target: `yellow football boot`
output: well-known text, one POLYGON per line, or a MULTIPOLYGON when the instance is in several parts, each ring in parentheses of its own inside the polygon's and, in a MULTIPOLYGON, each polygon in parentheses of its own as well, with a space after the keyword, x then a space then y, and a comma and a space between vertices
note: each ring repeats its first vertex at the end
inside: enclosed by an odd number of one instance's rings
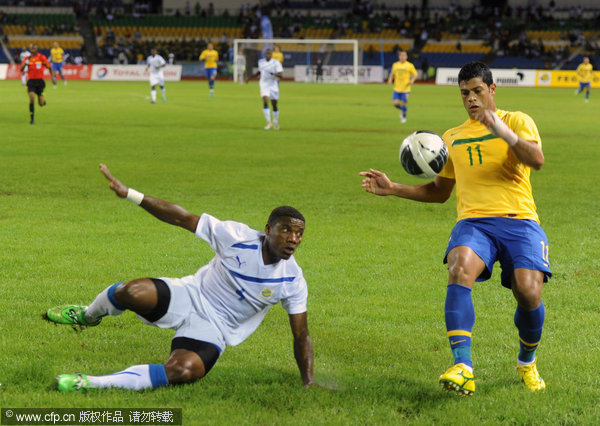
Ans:
POLYGON ((536 366, 537 362, 537 357, 534 362, 531 364, 523 366, 518 366, 517 369, 519 376, 526 387, 532 391, 544 390, 546 386, 544 381, 539 374, 536 366))
POLYGON ((473 374, 470 372, 465 364, 459 363, 448 369, 444 374, 439 377, 439 384, 444 390, 457 392, 460 396, 472 396, 475 391, 475 383, 473 374))

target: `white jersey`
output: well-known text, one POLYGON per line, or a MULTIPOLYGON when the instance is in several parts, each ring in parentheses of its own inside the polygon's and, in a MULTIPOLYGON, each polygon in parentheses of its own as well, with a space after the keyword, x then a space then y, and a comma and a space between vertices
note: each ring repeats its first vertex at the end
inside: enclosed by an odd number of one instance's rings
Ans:
POLYGON ((238 55, 236 59, 236 64, 238 68, 238 70, 245 70, 246 68, 246 59, 244 55, 238 55))
POLYGON ((278 84, 278 79, 274 74, 283 72, 283 68, 280 62, 272 58, 268 61, 261 59, 258 62, 258 66, 260 73, 260 86, 270 86, 278 84))
POLYGON ((147 59, 147 65, 149 66, 151 74, 157 75, 158 76, 163 77, 163 67, 166 63, 166 62, 162 56, 158 55, 153 55, 155 56, 149 56, 147 59))
MULTIPOLYGON (((21 65, 29 56, 30 58, 31 54, 29 51, 25 50, 23 50, 24 51, 21 51, 20 55, 21 65)), ((23 73, 27 73, 28 71, 28 66, 27 64, 24 68, 23 73)))
POLYGON ((206 213, 200 217, 196 231, 196 235, 208 242, 215 252, 215 257, 206 265, 197 271, 194 278, 199 294, 190 294, 194 304, 201 304, 203 311, 207 311, 229 345, 237 345, 247 338, 259 325, 271 306, 280 302, 288 314, 297 314, 306 312, 308 291, 301 269, 292 256, 287 260, 281 260, 275 264, 265 265, 263 261, 262 250, 265 234, 250 228, 242 223, 230 221, 221 221, 206 213))
POLYGON ((27 57, 31 56, 31 53, 29 51, 25 50, 20 52, 20 59, 21 63, 23 63, 27 57))

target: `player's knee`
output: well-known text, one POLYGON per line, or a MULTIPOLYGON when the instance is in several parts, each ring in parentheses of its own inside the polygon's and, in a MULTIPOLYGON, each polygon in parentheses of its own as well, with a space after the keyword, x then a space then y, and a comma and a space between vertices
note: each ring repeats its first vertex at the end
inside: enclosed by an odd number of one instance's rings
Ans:
POLYGON ((165 365, 165 369, 169 383, 176 384, 191 383, 200 379, 205 376, 205 370, 204 365, 200 358, 180 357, 174 357, 172 356, 165 365))
POLYGON ((448 269, 449 273, 449 282, 462 284, 470 281, 470 275, 464 263, 458 262, 449 265, 448 269))
POLYGON ((515 296, 518 301, 520 306, 526 309, 535 309, 541 303, 542 284, 537 282, 536 280, 515 280, 513 283, 513 291, 515 296))
POLYGON ((129 309, 134 311, 151 309, 156 305, 157 293, 154 283, 150 280, 144 279, 140 279, 120 284, 115 290, 114 294, 115 298, 120 304, 129 309))

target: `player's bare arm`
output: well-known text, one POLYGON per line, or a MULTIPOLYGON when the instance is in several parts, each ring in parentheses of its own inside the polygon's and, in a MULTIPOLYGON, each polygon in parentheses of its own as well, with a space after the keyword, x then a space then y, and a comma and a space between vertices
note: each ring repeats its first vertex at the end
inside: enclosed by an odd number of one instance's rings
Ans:
MULTIPOLYGON (((143 196, 140 206, 160 220, 173 225, 181 227, 195 233, 199 218, 199 216, 190 213, 182 207, 176 204, 160 199, 146 195, 143 196)), ((125 185, 112 175, 106 165, 100 163, 99 167, 104 176, 110 181, 109 187, 113 190, 118 197, 122 198, 126 198, 130 188, 125 185)))
POLYGON ((534 141, 529 141, 522 138, 515 133, 494 113, 490 110, 481 110, 475 116, 480 122, 486 126, 491 133, 505 140, 509 145, 519 160, 524 164, 536 170, 540 170, 545 161, 541 146, 534 141))
POLYGON ((294 355, 301 374, 304 387, 308 387, 317 386, 314 381, 313 372, 313 362, 314 358, 313 353, 313 345, 309 334, 307 322, 307 312, 299 314, 290 314, 289 319, 294 341, 294 355))
POLYGON ((405 185, 393 182, 389 179, 385 173, 371 168, 368 172, 362 171, 358 174, 365 177, 362 182, 362 186, 368 192, 378 195, 393 195, 410 200, 422 202, 432 202, 443 203, 450 197, 455 183, 453 179, 448 179, 437 176, 434 180, 428 183, 419 185, 405 185))

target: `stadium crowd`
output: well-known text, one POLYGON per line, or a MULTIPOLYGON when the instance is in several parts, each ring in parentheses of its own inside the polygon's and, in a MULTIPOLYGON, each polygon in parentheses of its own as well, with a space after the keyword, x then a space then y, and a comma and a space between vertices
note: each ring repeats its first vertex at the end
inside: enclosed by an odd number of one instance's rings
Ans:
MULTIPOLYGON (((559 10, 553 0, 546 7, 532 0, 527 7, 511 7, 508 1, 482 2, 471 7, 463 7, 454 0, 450 0, 446 8, 429 8, 426 1, 421 2, 421 7, 406 4, 401 7, 388 7, 385 2, 325 0, 304 1, 274 0, 267 4, 244 4, 238 10, 216 9, 213 2, 201 3, 187 1, 184 8, 176 10, 173 16, 166 17, 169 26, 176 25, 180 18, 182 27, 190 23, 185 18, 196 17, 204 19, 221 18, 229 25, 241 29, 241 38, 261 38, 261 17, 268 16, 272 24, 273 38, 305 38, 307 29, 326 29, 327 38, 362 37, 366 35, 375 37, 385 31, 390 31, 400 39, 413 40, 412 55, 416 55, 429 42, 440 42, 450 36, 456 39, 456 51, 460 52, 464 40, 478 40, 491 48, 493 57, 516 56, 541 59, 549 66, 554 66, 569 58, 574 48, 583 48, 589 55, 600 54, 597 42, 586 38, 584 31, 600 27, 600 9, 587 11, 575 5, 559 10), (545 30, 559 32, 559 43, 550 42, 542 37, 532 38, 528 32, 545 30)), ((72 3, 76 14, 89 16, 93 21, 99 47, 97 61, 107 63, 138 63, 144 60, 153 45, 165 56, 170 55, 178 62, 195 61, 208 42, 213 42, 220 55, 220 61, 225 63, 231 60, 231 36, 226 35, 197 37, 147 37, 135 28, 125 34, 115 35, 114 29, 124 17, 134 18, 137 26, 144 26, 151 14, 162 12, 153 1, 142 1, 126 6, 119 0, 80 0, 72 3), (99 23, 108 28, 102 33, 99 23)), ((78 27, 65 24, 45 27, 40 32, 32 25, 27 25, 25 35, 51 36, 80 31, 78 27)), ((1 13, 0 20, 3 24, 12 24, 14 16, 1 13)), ((47 0, 53 5, 60 4, 60 0, 47 0)), ((18 0, 25 5, 31 0, 18 0)), ((7 4, 17 1, 1 0, 7 4)))

